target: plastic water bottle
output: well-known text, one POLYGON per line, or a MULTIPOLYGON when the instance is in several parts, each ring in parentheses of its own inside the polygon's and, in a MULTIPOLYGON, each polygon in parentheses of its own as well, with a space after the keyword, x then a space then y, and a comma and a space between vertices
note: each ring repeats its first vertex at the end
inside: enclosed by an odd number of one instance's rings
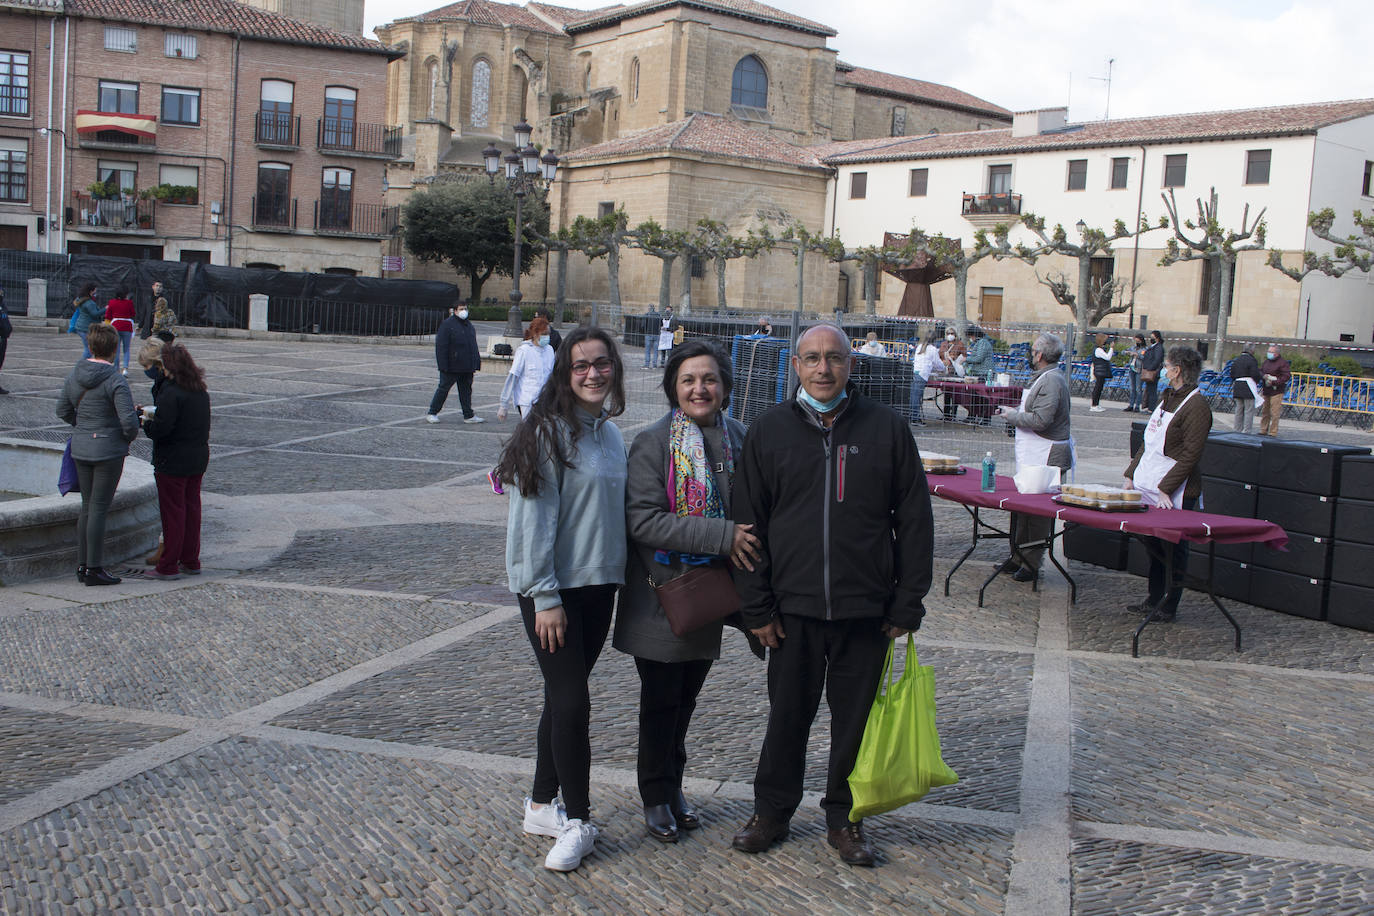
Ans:
POLYGON ((986 454, 982 462, 981 468, 982 472, 981 489, 984 492, 994 492, 996 488, 996 462, 989 450, 986 454))

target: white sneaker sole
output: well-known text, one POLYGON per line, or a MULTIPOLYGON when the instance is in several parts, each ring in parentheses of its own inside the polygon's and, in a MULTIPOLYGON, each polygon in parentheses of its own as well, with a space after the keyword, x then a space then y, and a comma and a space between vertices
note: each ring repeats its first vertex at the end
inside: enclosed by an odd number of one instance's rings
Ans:
POLYGON ((586 857, 594 853, 594 847, 581 857, 574 861, 554 862, 547 858, 544 864, 547 870, 559 872, 568 872, 576 870, 582 864, 586 857))
POLYGON ((525 819, 523 825, 523 829, 526 834, 544 836, 557 839, 561 835, 560 831, 555 828, 550 828, 538 823, 525 819))

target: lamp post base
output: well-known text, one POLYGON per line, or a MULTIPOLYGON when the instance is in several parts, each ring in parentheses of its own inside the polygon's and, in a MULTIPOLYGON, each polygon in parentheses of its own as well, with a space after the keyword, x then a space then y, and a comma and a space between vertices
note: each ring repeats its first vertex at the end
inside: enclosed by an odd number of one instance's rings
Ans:
POLYGON ((523 339, 523 322, 521 309, 519 303, 520 299, 517 293, 512 295, 512 304, 508 312, 506 328, 502 334, 506 337, 512 337, 518 340, 523 339))

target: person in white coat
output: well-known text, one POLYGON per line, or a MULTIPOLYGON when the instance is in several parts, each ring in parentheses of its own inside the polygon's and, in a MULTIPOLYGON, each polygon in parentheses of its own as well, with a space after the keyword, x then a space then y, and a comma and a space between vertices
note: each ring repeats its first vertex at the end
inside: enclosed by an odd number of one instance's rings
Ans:
POLYGON ((516 352, 501 394, 497 420, 505 420, 512 402, 522 417, 526 415, 542 389, 553 367, 555 354, 550 342, 549 324, 545 318, 537 316, 531 322, 525 333, 525 340, 516 352))

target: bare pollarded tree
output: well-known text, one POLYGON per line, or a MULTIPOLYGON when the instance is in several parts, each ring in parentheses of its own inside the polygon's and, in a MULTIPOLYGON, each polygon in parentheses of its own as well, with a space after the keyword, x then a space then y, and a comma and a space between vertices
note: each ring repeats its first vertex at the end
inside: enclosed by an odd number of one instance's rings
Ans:
POLYGON ((1309 250, 1303 252, 1302 267, 1294 268, 1284 265, 1282 251, 1271 249, 1267 264, 1300 283, 1311 272, 1318 272, 1333 277, 1339 277, 1352 270, 1370 272, 1374 267, 1374 215, 1367 217, 1359 210, 1353 211, 1354 223, 1358 233, 1343 237, 1334 234, 1335 211, 1329 207, 1319 211, 1309 212, 1308 226, 1316 237, 1332 243, 1335 247, 1332 253, 1319 255, 1309 250))

